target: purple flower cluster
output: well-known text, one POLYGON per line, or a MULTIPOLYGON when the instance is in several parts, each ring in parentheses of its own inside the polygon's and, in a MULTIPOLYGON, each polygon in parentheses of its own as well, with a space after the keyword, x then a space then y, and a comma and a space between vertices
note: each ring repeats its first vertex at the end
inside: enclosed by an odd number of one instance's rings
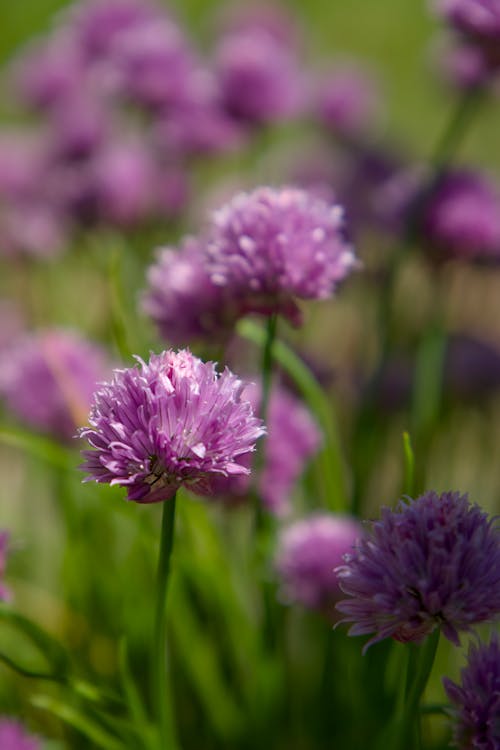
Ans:
MULTIPOLYGON (((321 435, 318 427, 305 406, 297 399, 280 386, 274 386, 271 394, 268 413, 267 433, 262 470, 258 480, 258 491, 265 509, 277 516, 283 516, 290 512, 293 489, 308 461, 318 449, 321 441, 321 435)), ((249 497, 250 483, 248 476, 220 479, 213 485, 214 493, 230 505, 241 502, 249 497)), ((244 395, 250 402, 255 411, 259 411, 261 400, 261 391, 256 385, 245 387, 244 395)), ((251 464, 251 455, 246 457, 249 467, 251 464)))
POLYGON ((249 401, 242 397, 243 383, 228 370, 218 374, 213 363, 205 363, 182 349, 178 352, 168 351, 152 356, 147 364, 138 358, 138 366, 114 372, 113 380, 103 385, 95 394, 88 426, 79 431, 93 448, 84 452, 85 461, 82 468, 88 472, 87 480, 127 487, 128 499, 142 503, 158 502, 171 498, 182 484, 200 494, 212 494, 211 479, 248 474, 249 470, 241 461, 242 457, 254 450, 255 442, 264 432, 261 422, 254 416, 249 401))
POLYGON ((0 747, 4 750, 41 750, 41 746, 38 740, 34 737, 26 732, 23 726, 16 720, 4 717, 0 717, 0 747))
POLYGON ((76 429, 86 417, 94 390, 109 370, 104 353, 100 348, 72 333, 56 329, 50 329, 31 335, 26 335, 11 345, 3 358, 0 374, 0 392, 13 414, 28 425, 66 441, 74 437, 76 429))
POLYGON ((9 533, 0 529, 0 601, 4 601, 10 599, 10 591, 3 583, 8 552, 9 538, 9 533))
POLYGON ((354 545, 363 535, 362 526, 352 518, 323 513, 310 516, 294 522, 280 532, 277 543, 275 566, 280 583, 280 596, 283 601, 289 603, 299 603, 308 608, 322 611, 332 619, 336 619, 334 605, 342 596, 335 570, 342 562, 345 555, 352 551, 354 545))
POLYGON ((168 249, 161 252, 148 274, 149 287, 143 298, 143 308, 152 318, 165 338, 175 343, 202 337, 223 340, 230 332, 236 320, 248 313, 282 313, 295 324, 300 324, 300 314, 295 299, 320 299, 332 295, 337 285, 357 265, 354 253, 344 236, 342 208, 293 187, 277 189, 263 187, 248 193, 239 194, 214 214, 205 235, 185 241, 179 252, 168 249))
POLYGON ((452 713, 454 719, 453 730, 453 745, 462 750, 496 750, 500 745, 500 646, 498 638, 495 634, 489 644, 470 644, 466 665, 461 672, 461 686, 444 677, 443 681, 448 697, 454 706, 452 713))
POLYGON ((356 65, 339 64, 326 74, 318 87, 317 98, 317 110, 319 119, 326 129, 334 134, 343 136, 354 137, 364 133, 370 128, 376 118, 380 103, 380 97, 375 84, 368 72, 356 65))
POLYGON ((372 523, 371 535, 361 540, 355 550, 337 570, 342 590, 351 597, 336 605, 345 616, 344 621, 353 623, 349 635, 375 634, 364 648, 389 636, 403 642, 422 640, 437 627, 455 644, 459 643, 458 630, 469 630, 474 624, 490 620, 500 613, 500 534, 495 519, 491 519, 476 505, 471 505, 466 497, 456 492, 442 493, 429 492, 414 500, 400 503, 396 511, 383 507, 381 520, 372 523))
POLYGON ((448 173, 441 179, 426 203, 422 218, 422 231, 435 249, 445 257, 453 257, 468 260, 477 259, 495 261, 500 260, 500 191, 489 179, 477 173, 463 170, 448 173))

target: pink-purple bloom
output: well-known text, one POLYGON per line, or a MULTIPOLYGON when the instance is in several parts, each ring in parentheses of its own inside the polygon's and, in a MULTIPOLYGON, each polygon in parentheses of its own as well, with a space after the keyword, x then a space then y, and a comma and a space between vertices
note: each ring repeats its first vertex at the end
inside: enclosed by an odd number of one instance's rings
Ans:
POLYGON ((261 421, 254 416, 250 402, 242 396, 243 383, 227 369, 219 375, 213 363, 204 363, 187 351, 152 354, 148 364, 138 358, 138 366, 115 371, 112 381, 104 384, 95 394, 89 418, 89 427, 81 428, 80 433, 90 444, 92 449, 84 451, 85 463, 81 466, 89 475, 86 480, 127 487, 128 499, 142 503, 158 502, 171 498, 182 484, 200 494, 212 494, 211 480, 219 476, 228 477, 248 474, 249 470, 241 461, 242 457, 254 450, 256 441, 264 432, 261 421))
POLYGON ((425 236, 440 253, 447 257, 461 258, 467 260, 478 259, 496 261, 500 258, 500 192, 495 184, 483 175, 469 171, 463 170, 446 174, 439 182, 426 202, 421 219, 421 226, 425 236))
POLYGON ((324 75, 319 85, 316 100, 316 108, 319 119, 326 129, 336 134, 347 136, 356 136, 365 132, 373 123, 378 113, 380 99, 374 81, 360 66, 343 64, 332 68, 330 72, 324 75))
POLYGON ((318 513, 294 522, 280 532, 278 539, 275 566, 280 583, 280 598, 287 603, 299 603, 308 608, 322 611, 331 618, 336 619, 334 605, 342 596, 335 570, 342 562, 344 555, 352 551, 354 545, 364 532, 361 526, 354 518, 324 513, 318 513))
POLYGON ((226 339, 231 332, 239 315, 239 304, 236 298, 230 298, 225 289, 212 283, 206 265, 206 261, 200 241, 195 238, 187 238, 178 251, 166 247, 158 252, 157 261, 149 268, 147 276, 148 288, 143 297, 142 306, 145 313, 150 316, 155 323, 163 339, 177 345, 200 339, 219 341, 226 339))
MULTIPOLYGON (((294 489, 307 464, 321 444, 321 433, 316 423, 303 403, 281 386, 274 385, 271 393, 267 421, 267 434, 264 450, 263 464, 258 478, 257 489, 263 505, 266 510, 276 516, 285 516, 291 511, 294 489)), ((219 479, 213 485, 214 493, 229 504, 236 504, 249 498, 250 482, 247 476, 219 479)), ((261 391, 257 385, 247 385, 243 395, 248 398, 255 411, 259 410, 261 402, 261 391)), ((247 464, 251 467, 251 455, 247 455, 247 464)))
POLYGON ((227 204, 214 213, 207 250, 209 272, 213 283, 226 287, 246 304, 249 312, 282 312, 294 322, 301 321, 295 299, 323 299, 332 296, 337 286, 356 265, 354 252, 345 238, 343 209, 338 205, 333 205, 303 190, 290 187, 279 188, 261 187, 250 193, 239 193, 227 204))
POLYGON ((458 631, 470 631, 472 625, 494 619, 500 612, 500 532, 495 519, 489 519, 486 513, 457 492, 428 492, 414 500, 401 501, 396 510, 382 508, 381 520, 371 523, 371 534, 358 543, 354 551, 337 570, 342 590, 350 596, 336 606, 344 616, 343 622, 352 622, 349 635, 374 634, 365 647, 388 637, 404 642, 411 641, 420 642, 437 627, 455 644, 459 643, 458 631))
POLYGON ((461 750, 497 750, 500 745, 500 646, 498 637, 495 633, 489 643, 472 643, 469 648, 465 667, 461 671, 460 685, 445 677, 443 681, 448 697, 454 706, 451 712, 453 719, 453 745, 461 750))
POLYGON ((26 335, 16 342, 4 353, 0 376, 0 392, 11 412, 24 423, 62 440, 71 440, 77 428, 85 418, 97 383, 103 379, 108 371, 104 352, 95 345, 70 332, 56 329, 49 329, 30 335, 26 335))
POLYGON ((438 7, 441 14, 446 18, 450 25, 467 39, 472 42, 479 45, 490 59, 493 59, 500 64, 500 54, 498 50, 498 45, 500 41, 500 0, 440 0, 438 7))
POLYGON ((0 718, 0 747, 3 750, 41 750, 41 746, 38 740, 26 731, 19 721, 4 716, 0 718))

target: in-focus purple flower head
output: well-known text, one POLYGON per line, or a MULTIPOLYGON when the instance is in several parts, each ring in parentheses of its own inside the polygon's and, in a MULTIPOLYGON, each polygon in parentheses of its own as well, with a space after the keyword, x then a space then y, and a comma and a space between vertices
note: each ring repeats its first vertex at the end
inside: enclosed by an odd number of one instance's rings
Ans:
POLYGON ((0 747, 4 750, 41 750, 41 745, 37 738, 28 733, 24 728, 20 722, 9 717, 0 717, 0 747))
MULTIPOLYGON (((262 470, 258 478, 258 491, 265 510, 279 517, 287 516, 291 509, 294 488, 309 461, 321 445, 321 432, 305 405, 280 385, 274 385, 270 397, 267 424, 267 433, 262 470)), ((239 504, 249 498, 250 482, 247 476, 217 479, 213 484, 213 493, 229 505, 239 504)), ((256 384, 246 385, 244 396, 249 399, 255 412, 259 411, 261 401, 261 390, 256 384)), ((250 453, 246 458, 250 467, 252 462, 250 453)))
POLYGON ((337 570, 342 590, 351 597, 339 603, 336 608, 345 615, 343 622, 352 622, 349 635, 374 634, 365 647, 388 637, 404 642, 420 642, 437 627, 455 644, 459 643, 458 631, 470 631, 472 625, 493 619, 500 613, 500 532, 495 519, 491 519, 476 505, 471 505, 467 497, 456 492, 437 493, 428 492, 415 500, 401 501, 396 510, 383 507, 381 520, 371 523, 371 534, 360 541, 355 550, 337 570))
POLYGON ((214 213, 207 247, 209 273, 214 284, 227 287, 246 304, 248 312, 282 312, 294 323, 300 323, 300 316, 295 299, 323 299, 332 296, 337 286, 356 265, 355 254, 345 238, 343 209, 338 205, 332 205, 303 190, 291 187, 276 188, 262 187, 250 193, 239 193, 227 204, 214 213))
POLYGON ((80 435, 90 443, 92 449, 84 451, 85 463, 81 466, 89 475, 86 480, 127 487, 128 499, 142 503, 159 502, 171 498, 182 484, 199 494, 211 494, 210 481, 217 476, 235 476, 249 473, 249 469, 241 463, 241 457, 254 450, 256 441, 264 432, 262 422, 254 416, 250 402, 242 397, 243 383, 228 370, 218 374, 213 363, 205 363, 185 350, 152 354, 148 364, 139 359, 136 367, 115 371, 112 381, 103 385, 95 394, 88 426, 80 430, 80 435))
POLYGON ((324 513, 318 513, 291 523, 279 533, 275 558, 275 567, 280 583, 279 597, 286 603, 298 603, 308 608, 322 611, 332 620, 337 619, 334 606, 342 596, 335 570, 341 563, 345 554, 350 552, 363 533, 361 525, 354 518, 324 513))
POLYGON ((349 137, 356 137, 369 131, 376 121, 380 107, 380 96, 376 83, 371 75, 361 67, 353 64, 341 64, 332 68, 330 72, 323 75, 318 87, 316 98, 316 108, 319 119, 326 129, 334 133, 349 137))
POLYGON ((10 536, 8 532, 0 529, 0 601, 6 601, 10 599, 10 590, 3 584, 8 553, 9 541, 10 536))
POLYGON ((220 342, 226 340, 231 333, 239 314, 239 304, 237 299, 229 296, 225 288, 213 284, 208 273, 202 243, 199 239, 191 237, 184 240, 179 251, 167 247, 158 252, 157 261, 149 268, 147 273, 148 287, 142 298, 142 309, 155 323, 163 339, 177 345, 197 340, 220 342))
POLYGON ((447 678, 442 679, 449 699, 453 705, 451 713, 453 717, 453 745, 461 750, 496 750, 500 745, 500 646, 498 637, 495 633, 489 643, 472 643, 469 647, 466 666, 461 670, 461 684, 457 684, 447 678))
POLYGON ((215 67, 220 86, 223 104, 231 115, 251 125, 260 125, 293 118, 302 110, 304 102, 304 91, 303 78, 300 72, 294 55, 288 47, 283 45, 264 29, 250 29, 243 32, 229 34, 221 40, 216 51, 215 67))
POLYGON ((24 423, 64 441, 70 440, 74 437, 76 429, 85 419, 96 384, 105 377, 109 370, 104 352, 95 345, 70 332, 56 329, 49 329, 30 335, 24 336, 5 353, 0 371, 0 393, 12 413, 24 423))
POLYGON ((464 170, 447 173, 439 182, 432 194, 426 202, 421 219, 421 229, 425 237, 444 258, 451 258, 497 262, 500 258, 500 192, 497 186, 484 175, 464 170))

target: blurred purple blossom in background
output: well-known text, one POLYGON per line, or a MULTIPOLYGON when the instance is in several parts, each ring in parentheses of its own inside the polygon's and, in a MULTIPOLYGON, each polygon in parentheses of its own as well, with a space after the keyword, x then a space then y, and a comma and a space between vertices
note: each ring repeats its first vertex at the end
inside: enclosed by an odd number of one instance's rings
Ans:
POLYGON ((355 543, 363 536, 363 529, 359 522, 352 518, 323 513, 319 513, 297 520, 281 530, 278 537, 275 559, 275 567, 280 583, 279 597, 286 603, 299 603, 308 608, 322 611, 332 620, 337 619, 334 606, 342 596, 335 570, 342 562, 345 554, 351 552, 355 543))
POLYGON ((381 97, 372 74, 358 64, 350 63, 339 63, 321 76, 316 95, 316 103, 317 115, 322 125, 331 133, 351 138, 355 138, 372 131, 379 113, 381 97))
POLYGON ((451 713, 453 717, 453 745, 461 750, 496 750, 500 745, 500 647, 498 637, 495 633, 488 644, 478 642, 470 644, 465 667, 461 671, 461 684, 457 684, 447 678, 442 679, 449 699, 453 705, 451 713))
POLYGON ((24 423, 64 441, 72 440, 77 428, 85 418, 97 383, 107 376, 109 369, 104 351, 92 343, 69 331, 50 329, 31 334, 27 334, 14 342, 4 353, 0 370, 0 394, 4 399, 9 410, 24 423))
POLYGON ((459 643, 458 630, 470 631, 472 625, 493 619, 500 613, 500 533, 495 519, 491 519, 476 505, 471 505, 466 496, 455 492, 437 493, 427 492, 415 500, 401 501, 395 511, 382 507, 381 520, 371 523, 371 534, 357 544, 355 550, 337 570, 342 590, 351 597, 340 602, 337 607, 345 616, 342 622, 352 622, 349 635, 374 634, 365 647, 388 637, 404 642, 420 642, 437 627, 455 644, 459 643))
POLYGON ((189 352, 182 350, 178 352, 166 351, 158 355, 152 354, 148 364, 139 359, 137 367, 114 371, 113 381, 103 384, 95 394, 89 418, 90 427, 81 428, 80 434, 93 448, 83 452, 85 461, 81 468, 88 472, 87 480, 127 487, 128 500, 144 503, 159 502, 171 498, 182 484, 200 494, 213 494, 210 483, 214 477, 246 475, 250 470, 240 461, 243 456, 254 450, 256 441, 264 432, 261 421, 254 416, 250 402, 242 395, 243 383, 227 369, 219 375, 213 363, 204 363, 189 352))
POLYGON ((21 723, 13 719, 5 717, 0 717, 0 747, 4 750, 42 750, 40 742, 34 737, 26 732, 21 723))
MULTIPOLYGON (((274 385, 271 392, 267 420, 267 434, 263 448, 264 456, 261 472, 258 479, 258 492, 266 510, 276 516, 286 516, 291 510, 294 487, 304 470, 308 462, 321 445, 321 432, 305 405, 279 385, 274 385)), ((251 484, 249 477, 242 477, 217 479, 213 485, 214 494, 229 504, 238 504, 249 499, 251 484)), ((261 389, 255 385, 248 385, 244 391, 244 397, 249 399, 255 412, 259 412, 261 401, 261 389)), ((248 456, 248 466, 252 465, 251 456, 248 456)))

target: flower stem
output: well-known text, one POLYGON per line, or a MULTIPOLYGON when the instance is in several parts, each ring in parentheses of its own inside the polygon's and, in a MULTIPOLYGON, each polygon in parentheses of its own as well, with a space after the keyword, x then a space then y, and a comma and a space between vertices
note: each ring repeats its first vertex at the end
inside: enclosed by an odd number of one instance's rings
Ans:
POLYGON ((173 717, 172 702, 168 679, 167 660, 167 634, 166 603, 171 556, 174 540, 174 529, 176 500, 175 496, 163 503, 160 549, 157 573, 157 595, 152 653, 152 675, 153 703, 159 731, 159 747, 163 750, 176 750, 177 746, 173 717))
POLYGON ((275 312, 267 319, 266 338, 262 354, 261 378, 262 390, 260 414, 261 419, 266 423, 268 415, 272 381, 273 359, 273 350, 276 337, 278 320, 278 316, 275 312))
POLYGON ((420 750, 421 745, 420 736, 420 702, 432 670, 439 641, 440 631, 437 627, 422 645, 409 644, 408 649, 409 653, 408 657, 409 661, 406 676, 405 701, 399 748, 403 750, 420 750))

